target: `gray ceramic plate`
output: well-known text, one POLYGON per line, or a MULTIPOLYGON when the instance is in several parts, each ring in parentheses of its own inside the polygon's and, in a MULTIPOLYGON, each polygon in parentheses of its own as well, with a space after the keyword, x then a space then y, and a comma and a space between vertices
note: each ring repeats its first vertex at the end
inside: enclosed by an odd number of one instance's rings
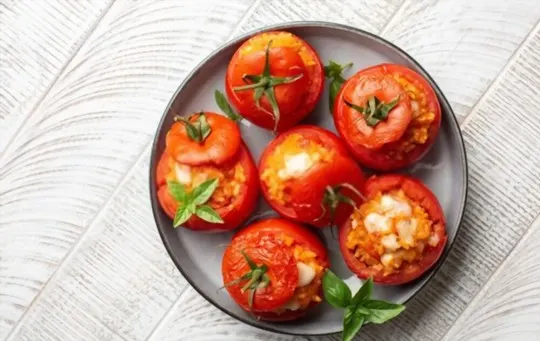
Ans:
MULTIPOLYGON (((316 335, 336 333, 342 331, 342 312, 332 308, 325 302, 304 318, 296 322, 276 324, 256 320, 240 309, 229 296, 226 290, 216 291, 222 285, 221 272, 221 260, 225 245, 230 242, 232 233, 220 234, 201 234, 182 228, 174 229, 170 220, 161 209, 156 198, 154 175, 159 157, 164 148, 165 135, 172 123, 174 114, 188 115, 201 109, 220 112, 213 99, 214 89, 224 90, 224 77, 229 60, 237 48, 247 37, 265 30, 287 30, 303 38, 314 47, 325 64, 331 59, 340 62, 354 62, 353 71, 384 62, 398 63, 414 69, 428 79, 438 95, 443 114, 442 127, 435 144, 425 158, 404 172, 422 179, 435 193, 443 208, 447 221, 448 245, 444 255, 436 267, 420 279, 410 284, 394 287, 376 287, 374 294, 377 298, 403 303, 412 298, 432 277, 448 253, 460 226, 466 200, 467 182, 467 168, 465 151, 458 124, 448 102, 432 79, 416 61, 394 45, 372 34, 346 26, 320 22, 299 22, 275 26, 253 32, 236 39, 217 49, 190 74, 176 92, 159 125, 154 141, 150 171, 151 198, 156 224, 166 248, 177 267, 194 288, 211 303, 228 314, 248 324, 267 330, 289 334, 316 335)), ((273 137, 272 133, 257 127, 244 120, 241 126, 243 136, 256 160, 273 137)), ((341 257, 337 243, 326 230, 322 235, 330 252, 332 269, 348 282, 353 290, 362 284, 346 267, 341 257)), ((331 115, 328 110, 327 87, 318 106, 305 122, 318 125, 335 132, 331 115)), ((258 208, 252 220, 275 214, 261 199, 258 208)))

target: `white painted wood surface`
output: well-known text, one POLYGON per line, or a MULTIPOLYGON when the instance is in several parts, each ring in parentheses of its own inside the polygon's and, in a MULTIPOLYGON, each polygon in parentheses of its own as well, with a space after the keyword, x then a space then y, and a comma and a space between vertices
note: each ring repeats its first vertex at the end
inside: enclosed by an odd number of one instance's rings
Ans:
MULTIPOLYGON (((348 24, 383 36, 408 51, 423 64, 445 91, 461 121, 470 164, 470 195, 464 224, 456 245, 439 274, 398 319, 383 326, 370 326, 363 331, 361 340, 540 340, 540 254, 536 251, 540 245, 540 155, 535 143, 540 141, 540 57, 540 7, 534 0, 402 0, 318 1, 125 0, 5 0, 0 2, 0 340, 47 341, 51 340, 174 341, 186 340, 263 341, 308 340, 264 332, 241 324, 212 307, 190 288, 170 261, 157 234, 148 203, 147 173, 150 141, 165 104, 184 77, 211 50, 237 34, 269 24, 292 20, 324 20, 348 24)), ((312 341, 338 340, 334 338, 308 338, 312 341)))

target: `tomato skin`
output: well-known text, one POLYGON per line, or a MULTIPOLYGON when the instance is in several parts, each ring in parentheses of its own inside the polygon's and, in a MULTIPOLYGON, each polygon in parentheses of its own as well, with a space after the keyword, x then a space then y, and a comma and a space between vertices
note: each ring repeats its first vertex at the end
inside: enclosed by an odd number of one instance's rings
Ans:
MULTIPOLYGON (((271 203, 272 207, 282 215, 291 219, 306 223, 320 228, 329 227, 333 224, 337 226, 341 225, 349 217, 353 210, 351 205, 345 203, 341 203, 337 206, 332 222, 332 217, 328 208, 324 211, 321 205, 323 201, 325 190, 327 186, 333 187, 345 183, 354 187, 358 192, 362 191, 364 183, 364 177, 361 169, 352 159, 336 156, 332 162, 321 167, 314 167, 305 173, 304 176, 291 186, 291 207, 284 207, 271 203)), ((362 202, 362 198, 352 190, 347 188, 343 188, 340 193, 353 200, 357 206, 362 202)))
MULTIPOLYGON (((257 169, 249 151, 243 143, 240 147, 237 158, 234 163, 238 162, 242 165, 245 171, 246 181, 241 187, 239 195, 235 199, 234 204, 229 207, 215 209, 224 221, 224 224, 215 224, 207 222, 194 215, 182 226, 196 231, 207 232, 219 232, 228 231, 236 228, 249 218, 251 214, 255 209, 257 202, 258 190, 257 169)), ((169 194, 165 180, 166 174, 170 173, 170 169, 167 161, 168 157, 165 151, 158 164, 156 177, 159 188, 157 193, 159 201, 166 214, 173 220, 179 203, 169 194)))
POLYGON ((240 114, 253 123, 266 129, 273 130, 275 125, 271 107, 263 94, 261 101, 262 110, 257 107, 253 98, 253 90, 239 91, 233 91, 234 87, 241 86, 246 84, 241 77, 245 74, 261 74, 264 66, 264 53, 268 44, 272 39, 272 46, 270 50, 270 67, 272 76, 295 76, 302 72, 304 76, 293 83, 277 85, 274 89, 280 110, 280 118, 276 131, 283 131, 293 126, 308 115, 315 107, 323 92, 324 80, 323 64, 314 49, 305 41, 289 32, 273 31, 259 34, 252 37, 242 44, 232 57, 228 67, 225 82, 227 95, 232 104, 236 107, 240 114), (305 56, 311 60, 308 64, 301 57, 305 56), (246 48, 250 49, 249 53, 245 52, 246 48))
POLYGON ((440 129, 441 121, 441 108, 434 90, 426 79, 414 71, 404 66, 393 64, 381 64, 360 71, 348 80, 339 93, 336 99, 333 110, 335 124, 339 133, 343 138, 348 148, 354 157, 363 165, 372 169, 383 171, 389 171, 404 168, 421 159, 429 150, 434 143, 440 129), (350 129, 351 124, 346 118, 350 110, 344 102, 345 94, 347 90, 345 85, 350 82, 354 82, 355 77, 364 73, 371 74, 369 73, 381 72, 388 75, 398 74, 414 84, 425 95, 427 110, 434 113, 434 118, 429 127, 427 140, 421 144, 416 144, 413 149, 408 152, 400 159, 393 156, 392 152, 408 137, 402 133, 401 139, 389 142, 376 148, 364 145, 357 140, 354 136, 358 133, 350 129))
POLYGON ((284 233, 294 239, 300 245, 314 252, 326 267, 328 264, 328 257, 326 249, 320 238, 307 228, 296 223, 280 218, 270 218, 268 219, 261 220, 247 227, 240 230, 235 234, 235 238, 244 234, 252 233, 255 231, 261 231, 274 234, 284 233))
MULTIPOLYGON (((274 238, 284 235, 292 238, 302 247, 315 253, 322 266, 327 267, 329 266, 327 250, 321 240, 311 231, 305 227, 281 218, 272 218, 259 221, 237 232, 233 238, 233 242, 239 239, 245 239, 255 235, 264 236, 270 236, 274 238)), ((280 298, 283 303, 279 304, 272 304, 272 309, 268 309, 268 305, 260 310, 254 309, 252 312, 256 318, 268 321, 273 321, 277 322, 294 320, 300 318, 313 308, 319 304, 314 302, 304 309, 295 311, 286 311, 282 313, 271 312, 286 303, 292 296, 290 296, 286 299, 280 298)), ((233 279, 229 274, 231 272, 230 267, 228 248, 223 259, 222 268, 222 272, 224 279, 224 283, 233 279)), ((236 302, 243 308, 248 311, 244 298, 238 296, 237 291, 230 294, 236 302)), ((256 295, 254 302, 258 301, 256 295)), ((320 295, 322 295, 322 286, 320 295)))
MULTIPOLYGON (((306 140, 313 141, 335 152, 335 156, 331 163, 317 164, 313 166, 300 177, 288 180, 292 200, 288 208, 272 199, 268 192, 268 186, 261 180, 260 185, 266 200, 273 209, 283 216, 298 222, 310 224, 319 227, 325 227, 330 225, 330 212, 324 214, 321 204, 323 200, 325 188, 329 186, 335 186, 342 183, 349 183, 361 193, 364 180, 362 170, 350 157, 346 148, 338 137, 332 133, 319 127, 306 125, 293 128, 280 135, 270 143, 262 154, 258 173, 262 174, 266 168, 270 166, 268 159, 279 145, 285 141, 291 134, 299 134, 306 140)), ((341 203, 337 208, 333 221, 338 225, 347 219, 352 210, 350 205, 341 203)), ((355 201, 360 202, 358 196, 349 189, 343 189, 342 193, 355 201)))
MULTIPOLYGON (((192 166, 207 164, 223 165, 235 156, 242 142, 239 128, 236 123, 225 116, 210 112, 205 112, 206 119, 212 130, 209 136, 201 143, 191 140, 187 134, 185 124, 176 121, 171 127, 166 137, 166 150, 168 154, 180 163, 192 166)), ((190 121, 194 122, 195 118, 192 114, 190 121)))
POLYGON ((335 116, 336 126, 341 135, 351 141, 368 149, 380 149, 384 144, 399 140, 404 133, 412 118, 410 100, 402 86, 386 72, 376 67, 360 71, 346 81, 337 97, 338 99, 335 103, 335 116), (388 115, 387 119, 380 122, 373 127, 368 126, 361 113, 350 107, 344 101, 363 107, 367 106, 368 97, 375 96, 387 104, 399 96, 399 102, 388 115))
POLYGON ((442 209, 436 197, 423 183, 416 179, 411 177, 399 174, 388 174, 390 175, 373 176, 366 181, 364 194, 367 200, 371 200, 378 192, 386 192, 395 189, 402 188, 409 198, 420 203, 420 204, 427 212, 434 223, 433 228, 439 237, 441 242, 435 247, 427 245, 424 251, 423 257, 419 262, 407 264, 397 272, 384 277, 382 272, 366 267, 366 264, 358 260, 354 255, 346 246, 347 237, 352 228, 350 219, 348 220, 339 228, 339 239, 341 252, 346 263, 352 272, 362 279, 373 278, 374 282, 387 285, 398 285, 410 282, 418 278, 435 265, 441 256, 447 243, 446 224, 442 209))
POLYGON ((245 310, 256 313, 265 312, 270 312, 285 304, 292 298, 298 282, 298 272, 295 259, 292 250, 271 234, 259 231, 236 236, 225 251, 222 262, 222 270, 223 282, 232 298, 245 310), (270 280, 270 285, 266 288, 257 290, 254 296, 252 308, 248 302, 248 293, 241 290, 244 285, 226 285, 240 278, 251 270, 241 251, 249 256, 251 260, 260 265, 266 265, 268 269, 267 275, 270 280))

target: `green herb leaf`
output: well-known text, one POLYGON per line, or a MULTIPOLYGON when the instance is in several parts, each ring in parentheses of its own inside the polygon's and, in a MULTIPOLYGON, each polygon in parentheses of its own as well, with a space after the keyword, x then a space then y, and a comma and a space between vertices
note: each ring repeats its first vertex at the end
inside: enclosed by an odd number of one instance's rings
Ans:
POLYGON ((178 203, 178 208, 173 221, 173 226, 176 227, 186 222, 194 213, 200 218, 211 223, 223 223, 224 221, 214 209, 208 205, 204 205, 211 197, 218 185, 218 178, 215 179, 207 180, 192 190, 191 193, 187 193, 184 186, 176 181, 168 181, 168 189, 170 194, 178 203))
POLYGON ((230 119, 234 121, 238 121, 242 120, 242 116, 236 113, 227 100, 224 94, 218 90, 215 90, 214 95, 215 100, 218 106, 230 119))
POLYGON ((396 304, 380 300, 370 300, 361 303, 360 306, 369 310, 370 314, 366 316, 366 320, 372 323, 379 324, 383 323, 399 315, 405 308, 405 306, 400 304, 396 304))
POLYGON ((331 271, 327 270, 323 277, 322 283, 324 296, 327 301, 333 306, 337 308, 343 308, 347 307, 350 303, 352 294, 348 286, 338 277, 331 271))
POLYGON ((170 195, 178 202, 185 202, 187 198, 187 194, 185 190, 185 186, 176 181, 167 181, 167 187, 170 195))
POLYGON ((328 78, 334 78, 341 79, 343 82, 344 80, 342 76, 343 71, 351 67, 354 64, 352 63, 353 62, 342 65, 338 63, 331 60, 329 60, 329 64, 324 67, 325 76, 328 78))
POLYGON ((351 302, 352 305, 357 306, 367 300, 369 300, 372 294, 373 288, 373 281, 371 277, 362 285, 362 286, 354 296, 351 302))
POLYGON ((207 205, 204 205, 197 207, 195 213, 198 217, 208 222, 213 223, 224 223, 224 221, 214 209, 207 205))
POLYGON ((365 320, 365 316, 357 312, 355 306, 350 306, 345 309, 344 318, 342 338, 343 341, 351 341, 361 328, 365 320))
POLYGON ((333 112, 333 108, 335 101, 336 98, 339 93, 340 90, 343 83, 342 81, 336 80, 332 80, 330 84, 329 91, 329 108, 331 112, 333 112))
POLYGON ((191 194, 193 203, 196 205, 201 205, 207 202, 210 198, 218 186, 219 181, 218 177, 214 179, 208 180, 200 184, 200 185, 193 189, 191 194))
POLYGON ((186 206, 179 205, 178 209, 177 210, 173 221, 173 225, 175 228, 181 225, 187 221, 191 216, 192 215, 188 210, 186 206))
POLYGON ((331 60, 330 60, 328 65, 324 67, 324 70, 326 78, 331 80, 329 90, 329 106, 330 112, 332 112, 335 100, 340 90, 342 85, 345 81, 342 74, 344 71, 353 65, 353 63, 349 63, 342 65, 331 60))
POLYGON ((373 281, 370 277, 352 298, 350 290, 345 283, 328 269, 323 278, 323 290, 325 298, 332 306, 339 308, 345 308, 343 327, 342 340, 349 341, 356 335, 364 323, 370 322, 377 324, 383 323, 399 315, 405 308, 405 306, 384 301, 370 299, 373 289, 373 281))

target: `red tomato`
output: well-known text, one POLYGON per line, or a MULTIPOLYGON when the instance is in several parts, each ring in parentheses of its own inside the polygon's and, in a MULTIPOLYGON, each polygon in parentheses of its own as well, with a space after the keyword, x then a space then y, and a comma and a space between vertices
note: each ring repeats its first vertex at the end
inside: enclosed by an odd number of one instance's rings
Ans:
MULTIPOLYGON (((304 227, 282 219, 273 218, 260 221, 249 226, 237 233, 226 250, 222 262, 222 270, 223 280, 230 295, 244 310, 250 311, 259 319, 278 321, 292 320, 303 315, 318 303, 312 302, 303 309, 292 311, 283 309, 282 306, 298 295, 298 286, 299 276, 296 257, 294 252, 296 245, 300 245, 303 249, 314 253, 318 262, 322 267, 322 271, 328 267, 328 259, 326 249, 318 237, 304 227), (237 280, 253 269, 247 263, 245 255, 259 267, 266 267, 269 283, 265 288, 260 287, 253 294, 253 299, 250 307, 249 300, 250 290, 242 290, 250 279, 237 280)), ((322 288, 319 280, 315 289, 317 293, 322 294, 322 288)))
POLYGON ((262 155, 259 170, 261 185, 265 199, 273 208, 283 216, 297 221, 321 227, 329 226, 333 223, 339 225, 348 217, 352 210, 352 205, 338 200, 335 207, 331 207, 332 192, 350 199, 355 203, 361 202, 359 194, 363 186, 363 175, 361 170, 358 166, 350 157, 341 141, 332 133, 321 128, 313 126, 301 126, 292 129, 280 135, 268 145, 262 155), (304 153, 311 155, 320 154, 325 159, 314 162, 310 167, 287 179, 279 178, 280 167, 288 164, 282 160, 288 157, 292 157, 304 153), (271 184, 276 181, 282 182, 284 201, 277 198, 271 184), (315 149, 310 143, 314 143, 325 150, 319 150, 315 149), (291 136, 299 136, 297 140, 290 142, 291 136), (287 149, 290 143, 293 150, 287 149), (280 152, 280 156, 275 156, 280 152))
POLYGON ((243 116, 255 124, 264 128, 282 131, 291 127, 308 115, 315 107, 323 91, 324 79, 323 66, 317 54, 309 44, 300 38, 288 32, 275 31, 262 33, 252 37, 242 44, 233 56, 228 67, 226 77, 226 90, 229 99, 239 112, 243 116), (239 87, 257 83, 257 78, 250 79, 245 75, 258 76, 263 74, 267 60, 266 51, 268 47, 268 62, 270 75, 279 82, 278 77, 292 77, 286 82, 265 88, 274 90, 277 108, 273 107, 268 96, 268 91, 261 93, 259 106, 256 100, 255 91, 263 91, 263 86, 259 90, 251 89, 243 90, 239 87))
POLYGON ((424 78, 414 71, 403 66, 392 64, 381 64, 358 72, 345 83, 337 97, 334 107, 334 121, 338 131, 357 160, 366 166, 374 169, 386 171, 405 167, 420 159, 434 142, 439 130, 441 121, 441 109, 434 90, 424 78), (374 97, 387 104, 399 98, 398 103, 389 111, 388 116, 372 126, 368 125, 365 115, 354 108, 350 104, 365 108, 369 98, 374 97))
MULTIPOLYGON (((245 180, 241 186, 238 194, 228 206, 221 206, 211 203, 210 204, 225 222, 221 224, 207 222, 194 215, 186 222, 184 226, 193 230, 209 232, 216 232, 227 231, 236 228, 246 220, 254 210, 256 206, 258 191, 256 166, 247 148, 242 143, 237 154, 231 162, 227 165, 223 165, 223 169, 230 169, 238 164, 244 168, 245 180)), ((170 218, 174 219, 178 204, 170 194, 167 187, 166 180, 170 175, 172 171, 169 163, 170 158, 166 152, 164 152, 157 167, 156 181, 158 186, 158 199, 163 209, 170 218)))
MULTIPOLYGON (((339 235, 340 248, 345 261, 349 268, 362 279, 373 278, 374 282, 382 284, 395 285, 403 284, 417 279, 434 265, 443 253, 447 240, 444 214, 436 197, 427 187, 418 180, 405 175, 395 174, 390 175, 373 176, 366 181, 364 194, 367 202, 375 197, 379 193, 385 193, 397 189, 402 189, 408 198, 422 207, 427 213, 432 223, 432 228, 433 234, 439 238, 438 244, 434 247, 427 244, 423 250, 421 259, 413 262, 405 262, 392 274, 385 275, 382 270, 378 269, 373 265, 369 265, 364 262, 360 261, 346 245, 348 236, 352 229, 352 219, 347 220, 340 228, 339 235)), ((380 255, 374 250, 368 250, 366 251, 376 257, 380 255)))
MULTIPOLYGON (((193 166, 212 163, 219 165, 226 163, 237 154, 241 143, 241 139, 240 130, 236 123, 224 116, 210 112, 204 112, 211 131, 207 138, 201 143, 197 142, 190 138, 187 132, 185 123, 179 122, 174 123, 171 128, 166 137, 166 150, 168 154, 180 163, 193 166)), ((193 123, 198 118, 198 114, 190 116, 189 121, 193 123)))

